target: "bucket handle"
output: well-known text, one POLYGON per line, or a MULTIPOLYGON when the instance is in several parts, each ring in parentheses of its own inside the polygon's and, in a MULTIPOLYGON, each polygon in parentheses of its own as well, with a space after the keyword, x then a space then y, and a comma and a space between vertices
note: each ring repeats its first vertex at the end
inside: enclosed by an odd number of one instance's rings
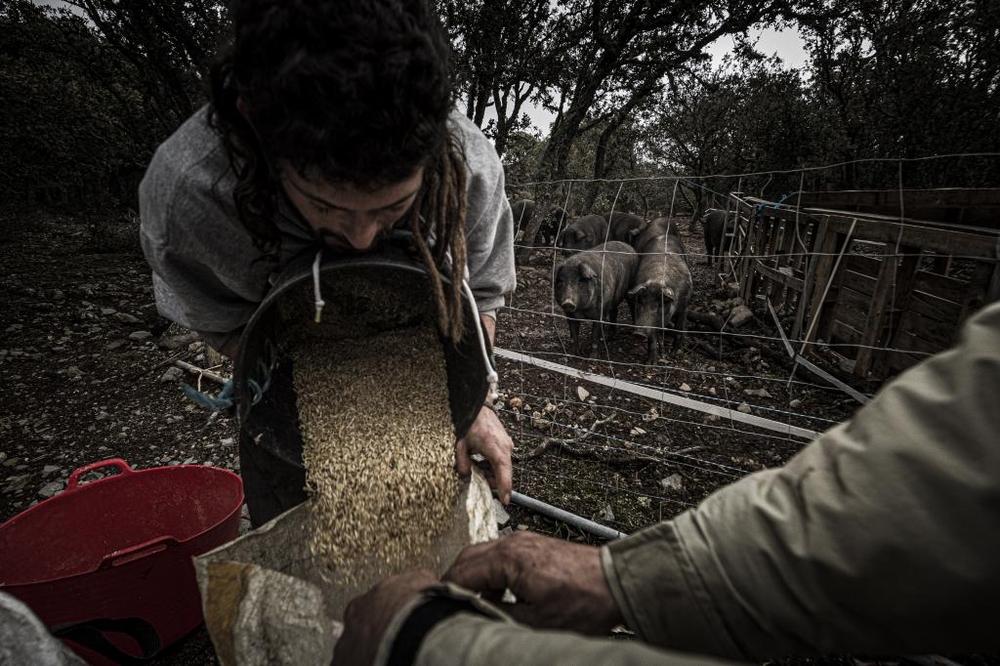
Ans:
MULTIPOLYGON (((91 471, 105 467, 115 467, 121 475, 135 473, 123 459, 117 458, 113 458, 89 464, 79 468, 72 472, 69 477, 67 482, 66 491, 72 491, 83 485, 79 483, 79 478, 83 475, 91 471)), ((96 483, 96 481, 88 483, 96 483)))
POLYGON ((138 544, 112 552, 101 560, 98 569, 105 569, 125 564, 179 545, 179 541, 171 536, 161 536, 138 544))

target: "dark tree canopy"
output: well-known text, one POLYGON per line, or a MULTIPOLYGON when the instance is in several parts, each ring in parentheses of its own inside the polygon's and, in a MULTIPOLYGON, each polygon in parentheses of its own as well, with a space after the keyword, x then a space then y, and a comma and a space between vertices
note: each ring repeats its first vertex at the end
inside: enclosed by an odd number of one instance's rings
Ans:
MULTIPOLYGON (((978 0, 755 0, 686 2, 581 0, 437 0, 453 43, 459 93, 458 106, 494 140, 515 195, 567 206, 580 213, 615 206, 641 213, 662 212, 679 197, 685 210, 698 212, 719 194, 736 188, 772 196, 803 186, 812 189, 910 186, 997 186, 997 159, 916 160, 930 155, 998 152, 1000 144, 1000 4, 978 0), (799 31, 810 61, 798 72, 755 53, 747 35, 773 25, 799 31), (533 134, 526 112, 532 105, 547 108, 556 118, 547 135, 533 134), (712 62, 705 51, 722 36, 741 44, 725 62, 712 62), (824 164, 842 164, 837 168, 795 171, 824 164)), ((223 3, 210 0, 164 0, 142 3, 113 0, 70 0, 75 13, 39 6, 30 0, 10 0, 0 8, 0 169, 9 203, 68 207, 132 205, 136 183, 156 146, 204 101, 202 72, 230 28, 223 3)))

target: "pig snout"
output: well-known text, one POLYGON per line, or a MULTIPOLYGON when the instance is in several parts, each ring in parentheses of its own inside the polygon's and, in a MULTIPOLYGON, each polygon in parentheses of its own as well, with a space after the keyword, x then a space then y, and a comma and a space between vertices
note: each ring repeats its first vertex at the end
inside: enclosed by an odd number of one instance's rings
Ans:
POLYGON ((576 303, 570 300, 565 300, 560 303, 562 310, 568 314, 574 313, 577 308, 576 303))

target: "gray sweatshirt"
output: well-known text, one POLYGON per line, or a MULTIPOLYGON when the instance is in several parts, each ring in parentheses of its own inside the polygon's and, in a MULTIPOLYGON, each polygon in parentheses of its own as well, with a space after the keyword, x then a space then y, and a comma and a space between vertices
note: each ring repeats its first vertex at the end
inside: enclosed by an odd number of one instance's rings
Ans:
MULTIPOLYGON (((235 180, 219 136, 207 125, 208 107, 201 108, 158 148, 139 187, 142 247, 153 274, 154 295, 160 315, 202 334, 210 345, 219 348, 249 320, 270 286, 269 279, 283 268, 289 260, 313 242, 296 210, 280 199, 275 220, 281 234, 281 255, 276 263, 254 247, 250 236, 237 217, 233 194, 235 180)), ((451 115, 451 130, 464 151, 468 178, 468 209, 465 224, 468 252, 469 283, 481 313, 490 312, 503 305, 505 296, 514 291, 513 219, 505 192, 504 169, 492 145, 474 124, 456 111, 451 115)))

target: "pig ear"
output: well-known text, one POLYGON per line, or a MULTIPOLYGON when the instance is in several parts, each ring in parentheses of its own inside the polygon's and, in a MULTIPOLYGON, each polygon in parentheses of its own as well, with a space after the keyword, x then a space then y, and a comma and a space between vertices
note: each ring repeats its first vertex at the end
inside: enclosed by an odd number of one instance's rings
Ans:
POLYGON ((648 283, 644 283, 637 285, 628 291, 627 294, 629 296, 634 296, 646 289, 648 283))
POLYGON ((672 287, 668 286, 663 286, 661 290, 663 297, 673 300, 675 299, 675 291, 672 287))
POLYGON ((597 274, 592 267, 584 263, 580 263, 580 274, 583 279, 588 280, 596 278, 597 274))

